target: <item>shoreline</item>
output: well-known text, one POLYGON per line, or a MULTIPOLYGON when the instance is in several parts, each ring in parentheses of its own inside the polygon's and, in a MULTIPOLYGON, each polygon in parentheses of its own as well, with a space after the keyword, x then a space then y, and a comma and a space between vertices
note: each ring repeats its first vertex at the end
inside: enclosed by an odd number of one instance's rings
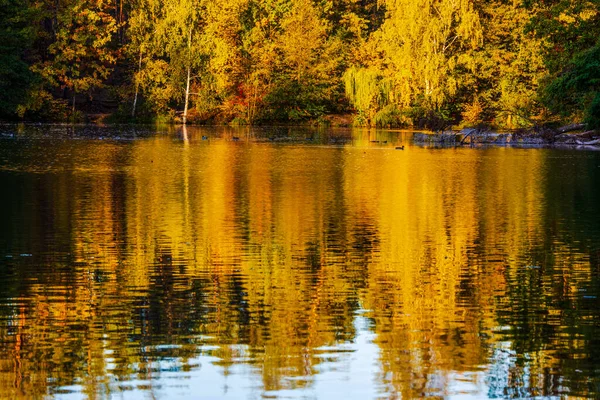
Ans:
MULTIPOLYGON (((421 146, 431 146, 444 148, 457 147, 486 147, 491 146, 573 148, 600 150, 600 130, 590 130, 581 132, 582 125, 571 125, 553 130, 547 129, 539 131, 527 130, 511 132, 500 132, 470 128, 457 131, 432 132, 409 128, 403 129, 330 126, 291 125, 246 125, 242 126, 220 125, 145 124, 97 123, 58 123, 22 122, 18 123, 2 121, 0 125, 0 138, 13 138, 29 127, 36 131, 45 127, 49 128, 42 136, 60 136, 63 132, 70 135, 95 137, 103 131, 113 129, 117 130, 112 134, 103 133, 103 138, 119 137, 130 134, 143 136, 152 132, 179 130, 185 126, 190 129, 225 131, 232 129, 254 131, 252 140, 257 141, 286 142, 304 142, 310 139, 290 134, 289 129, 310 130, 330 130, 335 131, 370 130, 382 132, 400 132, 411 133, 413 137, 407 138, 410 144, 421 146), (76 131, 62 132, 69 127, 76 131)), ((339 144, 339 140, 334 141, 339 144)))
POLYGON ((413 143, 425 145, 458 146, 492 145, 503 146, 516 146, 581 147, 600 149, 600 130, 590 131, 574 132, 583 128, 579 125, 572 125, 554 130, 547 129, 537 132, 533 131, 505 132, 498 132, 474 129, 464 129, 460 131, 450 131, 438 133, 433 133, 415 132, 413 136, 413 143))

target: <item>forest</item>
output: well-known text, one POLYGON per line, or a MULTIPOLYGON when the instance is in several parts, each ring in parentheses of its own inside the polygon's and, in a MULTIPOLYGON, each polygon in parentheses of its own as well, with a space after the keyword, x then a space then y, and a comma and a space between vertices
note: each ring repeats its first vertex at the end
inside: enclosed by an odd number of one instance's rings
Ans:
POLYGON ((100 118, 107 122, 153 122, 242 125, 292 123, 330 124, 345 117, 355 126, 400 127, 486 126, 507 129, 584 121, 590 129, 600 126, 600 0, 115 0, 0 0, 0 119, 34 121, 88 121, 100 118))

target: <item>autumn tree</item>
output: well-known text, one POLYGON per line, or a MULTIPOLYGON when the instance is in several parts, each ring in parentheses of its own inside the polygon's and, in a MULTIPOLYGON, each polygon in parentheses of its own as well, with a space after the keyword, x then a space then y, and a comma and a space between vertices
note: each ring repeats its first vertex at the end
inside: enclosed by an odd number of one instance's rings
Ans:
MULTIPOLYGON (((227 15, 237 15, 241 23, 229 24, 239 28, 236 34, 230 33, 228 43, 236 44, 230 37, 237 37, 241 44, 241 51, 229 50, 226 57, 215 52, 211 58, 211 67, 219 60, 226 59, 229 71, 230 95, 226 97, 225 107, 237 118, 251 124, 259 120, 296 120, 312 118, 323 114, 327 106, 340 98, 341 66, 345 50, 339 38, 330 35, 330 27, 318 7, 309 0, 298 0, 288 1, 258 0, 240 3, 239 8, 227 15)), ((227 30, 219 29, 221 33, 214 36, 223 38, 227 30)), ((218 70, 213 70, 214 76, 220 76, 218 70)))
MULTIPOLYGON (((373 81, 369 76, 378 75, 380 81, 388 81, 391 85, 390 90, 386 90, 386 101, 401 109, 405 109, 417 106, 427 110, 441 110, 456 94, 461 84, 461 78, 458 73, 459 67, 468 62, 462 56, 467 50, 476 48, 482 44, 482 31, 478 14, 470 0, 421 0, 417 1, 399 0, 389 0, 384 2, 386 9, 386 18, 381 27, 373 34, 367 47, 376 57, 368 58, 354 68, 368 68, 372 72, 346 74, 346 86, 349 99, 354 102, 356 93, 371 93, 369 97, 374 97, 373 90, 360 88, 364 84, 373 87, 373 81)), ((382 88, 376 88, 380 93, 382 88)))
POLYGON ((200 39, 202 22, 200 16, 202 4, 194 0, 172 0, 168 1, 138 0, 133 8, 130 23, 130 54, 135 54, 137 59, 137 70, 134 75, 135 89, 132 111, 134 116, 139 94, 141 90, 157 113, 167 113, 173 107, 181 109, 183 123, 187 122, 191 86, 202 60, 200 39))
POLYGON ((137 0, 133 2, 132 11, 129 20, 129 28, 127 31, 129 43, 126 48, 128 57, 134 60, 135 70, 132 75, 132 82, 135 89, 131 113, 132 118, 136 117, 140 88, 145 80, 145 70, 142 69, 144 62, 152 52, 154 29, 154 25, 156 22, 156 14, 159 10, 160 2, 149 0, 137 0))
POLYGON ((595 46, 600 32, 600 0, 586 0, 582 1, 568 0, 548 0, 542 1, 524 0, 525 5, 531 14, 527 29, 539 38, 544 39, 544 46, 540 48, 551 73, 561 70, 578 54, 595 46))
POLYGON ((457 95, 457 101, 461 104, 464 123, 468 125, 487 124, 507 128, 518 128, 533 125, 541 110, 537 98, 540 82, 547 72, 540 49, 544 44, 543 39, 538 38, 526 29, 530 19, 530 10, 526 9, 522 4, 504 0, 496 0, 487 2, 480 2, 475 5, 480 16, 481 24, 487 28, 483 30, 483 45, 469 50, 462 55, 463 65, 459 70, 462 76, 462 88, 457 95))
POLYGON ((323 56, 327 45, 327 24, 310 0, 295 0, 290 3, 290 9, 283 16, 280 22, 280 31, 275 42, 275 48, 279 56, 278 61, 278 67, 279 71, 276 90, 272 93, 271 98, 276 114, 282 115, 285 108, 288 118, 299 119, 303 117, 319 114, 321 103, 319 87, 320 83, 324 77, 322 73, 328 69, 323 56))
POLYGON ((111 12, 111 4, 104 0, 63 0, 56 2, 48 3, 46 9, 52 23, 53 41, 48 48, 48 58, 33 67, 52 85, 57 86, 70 92, 73 112, 75 111, 77 94, 85 93, 89 95, 92 89, 100 87, 111 72, 116 60, 115 51, 110 44, 117 27, 115 19, 111 12))
POLYGON ((600 0, 520 0, 316 0, 31 0, 0 0, 0 89, 8 95, 0 99, 0 112, 3 116, 50 117, 74 113, 83 98, 114 96, 121 104, 119 113, 124 120, 148 118, 187 122, 211 121, 254 124, 264 122, 314 120, 327 114, 357 111, 356 123, 383 127, 425 123, 429 128, 442 129, 452 122, 470 125, 487 124, 505 128, 518 128, 541 122, 550 111, 564 119, 584 120, 595 126, 597 85, 595 72, 600 31, 600 0))
POLYGON ((385 72, 394 80, 394 101, 404 107, 419 103, 431 108, 439 108, 455 94, 460 82, 455 73, 457 66, 463 62, 461 55, 464 51, 481 45, 482 33, 478 15, 475 11, 471 0, 386 0, 385 4, 387 8, 387 18, 375 38, 383 49, 385 72))
POLYGON ((205 23, 202 38, 207 59, 206 66, 201 79, 196 86, 196 90, 199 94, 196 99, 196 110, 201 114, 213 115, 220 112, 228 119, 240 118, 250 121, 254 118, 248 100, 250 95, 244 83, 247 83, 245 70, 249 63, 255 63, 255 59, 249 60, 247 53, 245 55, 244 31, 249 28, 243 26, 244 15, 250 3, 246 0, 217 0, 207 3, 204 15, 205 23))

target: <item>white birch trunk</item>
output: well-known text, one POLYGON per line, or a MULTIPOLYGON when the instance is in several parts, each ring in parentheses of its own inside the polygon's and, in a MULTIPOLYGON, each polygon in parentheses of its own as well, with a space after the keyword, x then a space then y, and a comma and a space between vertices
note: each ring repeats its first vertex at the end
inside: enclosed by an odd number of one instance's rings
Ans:
POLYGON ((190 77, 191 68, 188 64, 187 73, 187 81, 186 85, 185 102, 183 116, 183 124, 185 125, 187 121, 188 104, 189 100, 190 77))
POLYGON ((131 113, 132 118, 135 118, 136 107, 138 98, 139 88, 139 75, 141 70, 142 56, 142 52, 140 49, 140 54, 138 66, 138 77, 136 77, 136 86, 135 93, 132 110, 132 115, 131 113))
POLYGON ((191 45, 192 27, 189 31, 188 42, 188 55, 187 76, 186 85, 185 102, 183 116, 183 122, 184 126, 187 122, 187 116, 189 100, 190 83, 191 69, 191 45))

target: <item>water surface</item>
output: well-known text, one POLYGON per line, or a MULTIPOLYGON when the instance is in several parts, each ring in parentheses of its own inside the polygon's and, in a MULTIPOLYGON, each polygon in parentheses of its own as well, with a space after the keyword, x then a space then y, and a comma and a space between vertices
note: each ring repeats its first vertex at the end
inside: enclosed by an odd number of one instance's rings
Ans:
POLYGON ((410 132, 330 131, 286 128, 257 130, 221 128, 156 129, 49 126, 27 127, 2 126, 0 152, 0 398, 317 398, 321 399, 438 398, 600 397, 600 153, 565 149, 479 148, 434 148, 410 146, 410 132))

